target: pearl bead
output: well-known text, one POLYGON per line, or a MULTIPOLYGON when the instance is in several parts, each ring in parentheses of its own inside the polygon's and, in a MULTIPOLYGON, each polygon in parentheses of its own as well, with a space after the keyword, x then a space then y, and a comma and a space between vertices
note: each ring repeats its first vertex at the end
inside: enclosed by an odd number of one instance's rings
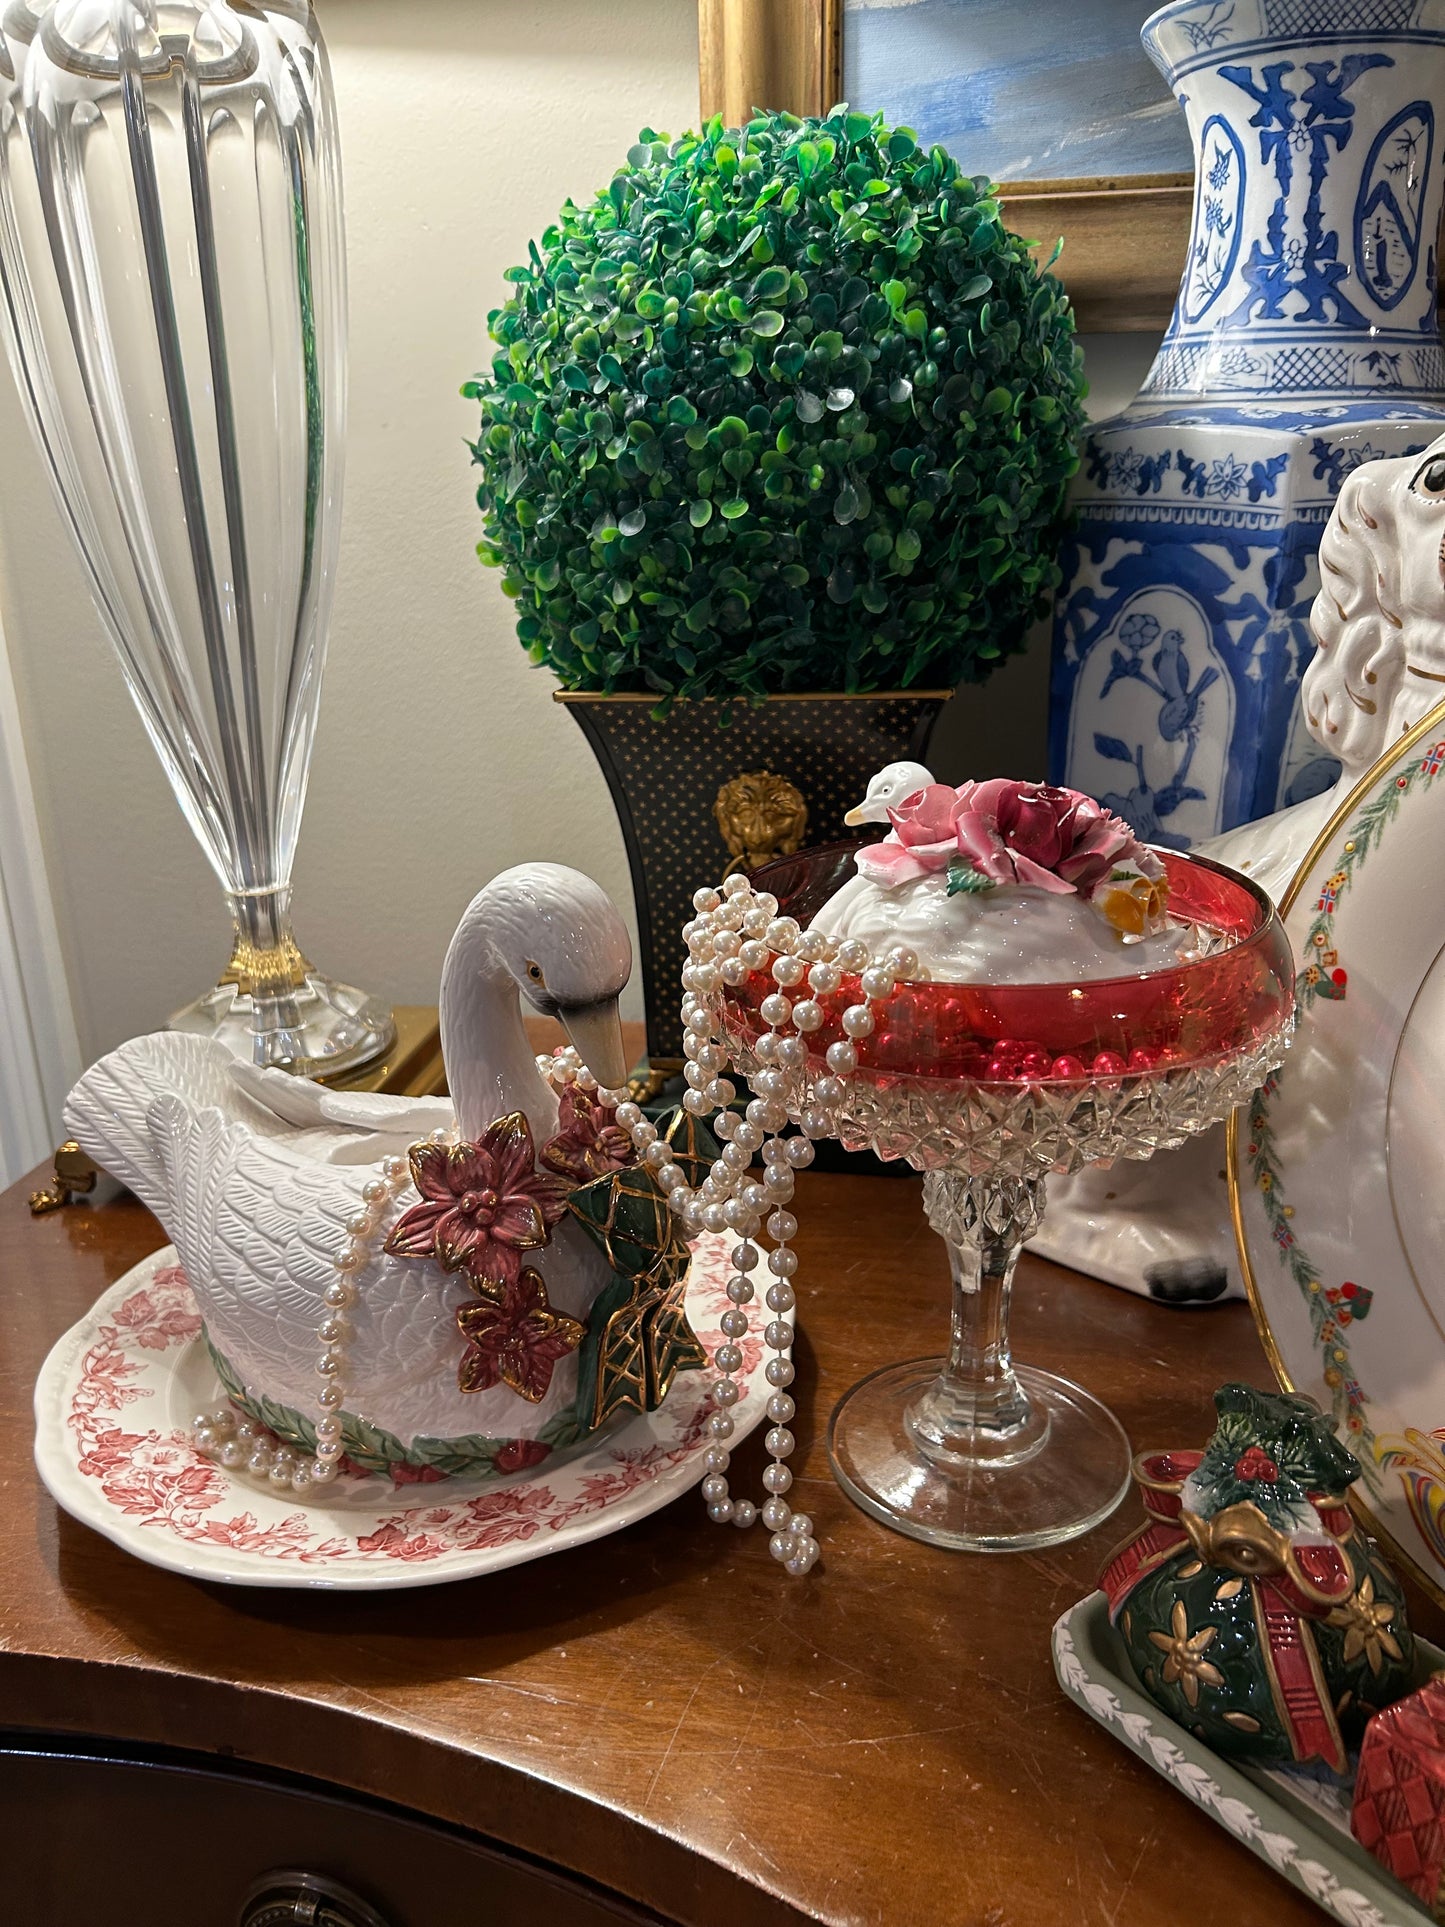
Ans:
POLYGON ((742 873, 735 873, 725 879, 722 887, 725 897, 734 898, 751 891, 750 881, 742 873))
POLYGON ((312 1467, 304 1463, 295 1467, 291 1475, 291 1489, 298 1494, 304 1494, 309 1488, 312 1482, 312 1467))
POLYGON ((834 963, 821 962, 814 965, 808 973, 808 982, 812 990, 818 995, 827 995, 837 990, 841 981, 842 973, 834 963))
POLYGON ((804 1132, 810 1139, 827 1137, 831 1133, 832 1123, 827 1113, 815 1107, 809 1107, 801 1113, 801 1125, 804 1132))
POLYGON ((750 974, 760 971, 765 967, 769 953, 765 945, 761 942, 754 940, 747 940, 740 945, 736 960, 750 974))
POLYGON ((783 1532, 788 1526, 792 1517, 791 1508, 782 1497, 773 1497, 766 1501, 761 1509, 761 1516, 764 1524, 770 1532, 783 1532))
POLYGON ((238 1467, 246 1456, 246 1449, 242 1442, 234 1438, 229 1438, 222 1443, 217 1455, 221 1464, 228 1468, 238 1467))
POLYGON ((789 1239, 796 1235, 798 1224, 796 1217, 789 1211, 780 1208, 772 1213, 767 1222, 767 1230, 770 1237, 779 1242, 789 1239))
POLYGON ((806 1000, 795 1005, 792 1015, 793 1023, 799 1032, 810 1034, 820 1029, 825 1021, 826 1014, 822 1005, 813 1000, 806 1000))
POLYGON ((733 1436, 735 1429, 734 1421, 728 1414, 719 1412, 712 1414, 708 1421, 708 1433, 715 1438, 725 1439, 733 1436))
MULTIPOLYGON (((764 1135, 763 1129, 747 1114, 746 1119, 735 1127, 734 1142, 750 1153, 756 1152, 762 1144, 764 1135)), ((750 1102, 748 1113, 754 1108, 750 1102)))
POLYGON ((348 1308, 355 1303, 356 1295, 354 1287, 349 1283, 339 1279, 329 1284, 322 1293, 323 1302, 330 1307, 338 1309, 348 1308))
POLYGON ((693 1115, 706 1116, 712 1108, 703 1092, 695 1089, 689 1089, 683 1093, 682 1102, 683 1108, 693 1115))
POLYGON ((780 1314, 793 1310, 796 1303, 796 1295, 792 1286, 784 1281, 780 1281, 770 1286, 765 1296, 765 1303, 770 1310, 780 1314))
POLYGON ((774 1463, 767 1466, 762 1474, 762 1484, 769 1493, 778 1496, 787 1493, 793 1482, 793 1474, 786 1465, 774 1463))
POLYGON ((761 1152, 761 1159, 766 1168, 788 1161, 785 1143, 782 1139, 773 1138, 764 1143, 761 1152))
POLYGON ((918 968, 920 960, 917 952, 909 946, 900 944, 889 949, 886 956, 886 962, 896 975, 905 978, 910 978, 918 968))
POLYGON ((776 1392, 769 1396, 765 1408, 768 1418, 778 1424, 786 1424, 794 1417, 796 1409, 794 1401, 788 1393, 776 1392))
MULTIPOLYGON (((759 909, 765 912, 770 921, 776 917, 779 908, 776 896, 766 891, 755 892, 754 899, 755 903, 759 909)), ((795 934, 798 927, 793 923, 792 929, 795 934)))
POLYGON ((329 1378, 334 1377, 341 1371, 342 1361, 339 1355, 333 1351, 328 1351, 323 1353, 317 1361, 316 1370, 319 1376, 329 1378))
POLYGON ((730 1373, 739 1370, 743 1362, 741 1350, 737 1345, 730 1342, 718 1347, 715 1353, 714 1362, 719 1372, 730 1373))
POLYGON ((892 995, 896 987, 895 980, 891 972, 881 966, 874 965, 863 971, 860 981, 865 996, 871 1000, 878 1001, 884 1000, 892 995))
POLYGON ((733 1513, 732 1524, 741 1529, 749 1528, 755 1523, 757 1516, 757 1508, 753 1501, 745 1499, 733 1501, 733 1513))
POLYGON ((709 1503, 707 1509, 709 1519, 714 1523, 723 1524, 731 1521, 736 1523, 734 1502, 725 1496, 709 1503))
POLYGON ((761 1260, 761 1254, 757 1247, 749 1243, 740 1243, 730 1252, 730 1261, 737 1272, 745 1273, 757 1268, 761 1260))
POLYGON ((644 1114, 640 1106, 629 1099, 618 1105, 616 1113, 616 1122, 623 1128, 629 1131, 644 1120, 644 1114))
POLYGON ((792 1012, 792 1006, 789 1000, 779 993, 773 993, 763 999, 759 1007, 759 1013, 764 1021, 773 1027, 780 1027, 788 1022, 792 1012))
POLYGON ((752 1079, 753 1088, 763 1100, 783 1095, 786 1089, 787 1081, 784 1072, 778 1069, 768 1068, 755 1073, 752 1079))
POLYGON ((750 1182, 744 1186, 739 1194, 740 1200, 752 1211, 759 1214, 774 1200, 760 1183, 750 1182))
POLYGON ((776 1532, 769 1538, 769 1553, 781 1564, 795 1555, 791 1537, 781 1532, 776 1532))
POLYGON ((804 1576, 816 1561, 820 1550, 816 1541, 810 1537, 795 1542, 795 1551, 783 1561, 785 1571, 791 1576, 798 1577, 804 1576))
POLYGON ((346 1336, 347 1328, 345 1321, 336 1316, 329 1316, 318 1327, 318 1335, 325 1344, 336 1344, 346 1336))
POLYGON ((830 1076, 816 1080, 814 1087, 814 1095, 819 1106, 832 1107, 840 1103, 844 1095, 844 1087, 838 1079, 830 1076))
MULTIPOLYGON (((801 1037, 787 1036, 778 1039, 775 1055, 778 1064, 789 1069, 801 1069, 807 1062, 807 1046, 801 1037)), ((797 1017, 797 1012, 795 1008, 795 1022, 797 1017)))
POLYGON ((381 1202, 388 1197, 388 1187, 380 1179, 370 1179, 363 1185, 361 1195, 367 1202, 375 1204, 381 1202))
POLYGON ((270 1483, 275 1487, 282 1488, 289 1486, 294 1466, 294 1461, 289 1454, 284 1456, 278 1453, 273 1461, 268 1475, 270 1483))
POLYGON ((737 1274, 728 1280, 727 1289, 727 1296, 734 1305, 742 1305, 752 1301, 755 1295, 755 1288, 751 1279, 741 1274, 737 1274))
POLYGON ((711 1473, 723 1473, 728 1469, 730 1462, 730 1453, 724 1445, 717 1444, 708 1447, 703 1454, 704 1469, 711 1473))
POLYGON ((194 1424, 192 1430, 194 1442, 203 1453, 216 1444, 216 1435, 214 1429, 206 1419, 194 1424))
POLYGON ((734 1140, 724 1146, 722 1153, 722 1162, 733 1171, 741 1171, 747 1168, 751 1160, 751 1153, 745 1148, 734 1140))
POLYGON ((341 1438, 342 1433, 342 1423, 339 1417, 328 1412, 317 1423, 315 1429, 318 1440, 341 1438))
POLYGON ((813 1145, 804 1137, 791 1137, 784 1142, 785 1156, 789 1165, 797 1169, 805 1168, 813 1162, 816 1154, 813 1145))
POLYGON ((397 1155, 392 1155, 385 1158, 382 1162, 381 1168, 383 1175, 394 1183, 407 1175, 409 1166, 406 1159, 397 1155))
POLYGON ((793 1337, 792 1329, 784 1319, 775 1319, 767 1324, 763 1334, 765 1343, 773 1350, 784 1351, 791 1345, 793 1337))
POLYGON ((723 900, 717 890, 709 887, 703 887, 695 891, 692 900, 694 908, 700 912, 709 912, 717 909, 723 900))
POLYGON ((318 1460, 311 1469, 311 1478, 313 1483, 320 1484, 329 1482, 336 1477, 336 1468, 334 1464, 318 1460))
POLYGON ((644 1166, 655 1173, 671 1162, 671 1153, 669 1147, 661 1141, 651 1141, 644 1146, 641 1153, 641 1161, 644 1166))
POLYGON ((321 1388, 317 1395, 317 1401, 324 1409, 333 1410, 340 1407, 343 1402, 343 1394, 339 1387, 332 1385, 326 1385, 321 1388))
POLYGON ((210 1422, 218 1433, 228 1433, 233 1429, 235 1418, 234 1410, 228 1405, 223 1405, 213 1409, 210 1415, 210 1422))
POLYGON ((251 1420, 243 1418, 237 1421, 234 1434, 235 1438, 248 1446, 254 1442, 258 1435, 258 1428, 251 1420))
POLYGON ((658 1168, 657 1175, 659 1184, 665 1192, 672 1193, 686 1186, 686 1175, 676 1163, 665 1163, 658 1168))
POLYGON ((375 1219, 368 1213, 360 1212, 355 1214, 346 1221, 346 1230, 353 1237, 363 1237, 369 1234, 375 1227, 375 1219))
POLYGON ((824 1057, 829 1070, 839 1076, 850 1075, 857 1067, 857 1054, 855 1046, 851 1041, 839 1040, 828 1047, 824 1057))
POLYGON ((764 1375, 768 1383, 776 1388, 784 1389, 794 1381, 794 1368, 790 1359, 781 1356, 770 1359, 765 1368, 764 1375))
POLYGON ((779 1038, 769 1031, 761 1034, 757 1039, 753 1047, 753 1055, 759 1065, 768 1065, 775 1062, 779 1038))
POLYGON ((644 1118, 633 1128, 631 1135, 633 1143, 639 1150, 644 1152, 655 1144, 658 1138, 657 1127, 649 1120, 644 1118))
MULTIPOLYGON (((801 933, 798 923, 791 917, 784 916, 774 918, 769 924, 765 933, 766 941, 773 950, 780 952, 790 952, 799 940, 801 933)), ((773 906, 776 910, 776 901, 773 906)))
POLYGON ((795 1448, 795 1440, 791 1431, 784 1427, 778 1426, 770 1429, 767 1433, 764 1441, 766 1449, 777 1458, 781 1459, 790 1456, 795 1448))
MULTIPOLYGON (((731 1378, 721 1378, 713 1388, 713 1398, 718 1405, 726 1407, 736 1404, 741 1396, 741 1389, 731 1378)), ((721 1370, 720 1359, 718 1363, 721 1370)))
POLYGON ((842 1027, 849 1038, 860 1039, 871 1034, 875 1027, 875 1021, 871 1012, 865 1003, 847 1007, 841 1018, 842 1027))
POLYGON ((348 1246, 334 1260, 337 1272, 342 1275, 352 1274, 364 1268, 367 1258, 365 1251, 354 1246, 348 1246))
POLYGON ((263 1442, 255 1447, 247 1459, 247 1470, 256 1476, 264 1476, 269 1472, 273 1456, 271 1445, 263 1442))
POLYGON ((704 1498, 710 1502, 726 1498, 728 1493, 728 1481, 719 1474, 711 1474, 701 1481, 701 1491, 704 1498))
POLYGON ((799 1512, 793 1512, 788 1529, 799 1539, 812 1535, 813 1527, 810 1516, 799 1512))
POLYGON ((831 953, 832 941, 823 932, 810 928, 802 933, 795 947, 797 954, 810 963, 824 959, 831 953))
POLYGON ((318 1439, 315 1450, 315 1456, 319 1462, 333 1462, 341 1457, 343 1449, 341 1439, 318 1439))
POLYGON ((720 1077, 709 1082, 705 1088, 705 1094, 717 1109, 726 1109, 731 1105, 737 1095, 735 1086, 730 1080, 720 1077))
POLYGON ((773 964, 771 973, 775 982, 784 987, 791 987, 800 983, 805 975, 805 966, 802 960, 792 955, 783 955, 776 958, 773 964))
POLYGON ((793 1198, 795 1187, 795 1181, 791 1168, 786 1165, 778 1165, 769 1168, 765 1173, 763 1183, 764 1192, 769 1203, 776 1202, 787 1203, 793 1198))
POLYGON ((719 1320, 719 1327, 727 1337, 736 1338, 745 1335, 748 1329, 748 1318, 742 1310, 730 1309, 722 1314, 719 1320))
POLYGON ((849 939, 840 943, 835 954, 835 962, 844 973, 857 973, 868 966, 870 959, 867 945, 857 939, 849 939))
POLYGON ((723 1207, 717 1204, 709 1204, 701 1211, 700 1218, 702 1228, 710 1233, 721 1233, 728 1228, 726 1216, 723 1207))

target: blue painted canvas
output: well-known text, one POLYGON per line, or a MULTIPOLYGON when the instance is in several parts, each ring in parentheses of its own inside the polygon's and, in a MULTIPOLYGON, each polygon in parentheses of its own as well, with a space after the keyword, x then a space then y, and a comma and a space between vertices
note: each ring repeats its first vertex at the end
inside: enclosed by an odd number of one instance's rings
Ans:
POLYGON ((844 96, 851 105, 910 127, 926 142, 944 145, 968 171, 1007 181, 1191 172, 1193 162, 1185 119, 1139 41, 1140 28, 1152 9, 1141 0, 845 0, 843 43, 844 96))

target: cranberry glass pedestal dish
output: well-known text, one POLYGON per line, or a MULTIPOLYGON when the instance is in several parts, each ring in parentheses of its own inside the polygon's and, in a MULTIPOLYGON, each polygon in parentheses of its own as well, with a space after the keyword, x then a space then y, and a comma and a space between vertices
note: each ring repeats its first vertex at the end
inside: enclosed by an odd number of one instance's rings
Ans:
MULTIPOLYGON (((1169 878, 1171 918, 1193 934, 1188 961, 1143 975, 1082 983, 976 984, 902 981, 877 1013, 834 1111, 842 1144, 908 1162, 924 1174, 924 1209, 948 1247, 954 1290, 948 1355, 883 1368, 845 1394, 830 1422, 830 1457, 840 1484, 860 1506, 899 1531, 949 1548, 1010 1551, 1060 1542, 1090 1529, 1118 1506, 1129 1484, 1129 1445, 1113 1414, 1068 1380, 1012 1362, 1008 1302, 1019 1249, 1042 1221, 1047 1176, 1122 1158, 1142 1160, 1218 1123, 1281 1063, 1293 1020, 1293 957, 1270 900, 1244 878, 1204 859, 1160 851, 1169 878)), ((828 846, 766 865, 751 880, 803 927, 853 871, 851 847, 828 846)), ((756 1069, 752 1047, 767 1029, 759 1007, 776 986, 766 968, 721 991, 721 1024, 740 1070, 756 1069)), ((860 1000, 860 979, 847 975, 830 997, 787 1100, 795 1119, 813 1105, 827 1047, 843 1038, 842 1013, 860 1000)))

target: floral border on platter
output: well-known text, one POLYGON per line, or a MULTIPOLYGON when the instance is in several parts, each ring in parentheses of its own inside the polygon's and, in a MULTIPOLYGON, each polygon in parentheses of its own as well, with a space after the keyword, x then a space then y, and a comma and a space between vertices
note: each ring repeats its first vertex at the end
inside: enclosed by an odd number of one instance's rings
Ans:
MULTIPOLYGON (((702 1449, 710 1400, 698 1395, 673 1441, 611 1449, 605 1468, 579 1474, 570 1493, 533 1477, 455 1501, 415 1502, 364 1520, 370 1529, 354 1534, 321 1531, 309 1509, 278 1493, 273 1504, 287 1507, 282 1517, 264 1524, 255 1510, 220 1511, 244 1496, 231 1475, 199 1453, 183 1428, 128 1430, 120 1418, 127 1407, 156 1396, 156 1387, 136 1382, 157 1356, 202 1341, 202 1322, 188 1282, 178 1264, 161 1267, 101 1319, 64 1399, 65 1422, 74 1444, 74 1466, 117 1512, 180 1543, 305 1565, 399 1561, 419 1563, 496 1548, 558 1530, 619 1500, 702 1449)), ((696 1267, 707 1314, 714 1317, 725 1307, 724 1266, 707 1258, 696 1267)), ((709 1388, 714 1374, 699 1372, 680 1380, 680 1386, 709 1388)), ((709 1349, 721 1341, 720 1331, 706 1332, 709 1349)), ((256 1495, 265 1505, 272 1497, 261 1488, 256 1495)), ((553 1462, 548 1475, 567 1469, 553 1462)))
MULTIPOLYGON (((1249 1133, 1244 1154, 1281 1260, 1305 1301, 1324 1382, 1330 1392, 1333 1416, 1352 1444, 1366 1446, 1369 1456, 1362 1459, 1365 1480, 1375 1494, 1382 1490, 1380 1467, 1392 1464, 1396 1451, 1378 1441, 1366 1414, 1368 1398, 1351 1365, 1348 1328, 1369 1311, 1373 1295, 1369 1288, 1353 1284, 1326 1289, 1318 1269, 1293 1229, 1294 1208, 1285 1197, 1269 1109, 1270 1100, 1279 1092, 1281 1072, 1265 1082, 1249 1107, 1249 1133)), ((1399 812, 1403 799, 1418 787, 1428 789, 1445 766, 1444 739, 1406 766, 1385 789, 1363 806, 1345 836, 1340 865, 1321 885, 1305 942, 1307 961, 1296 977, 1296 1001, 1303 1012, 1320 999, 1339 1001, 1347 996, 1348 972, 1339 960, 1334 928, 1339 903, 1399 812)), ((1419 1510, 1406 1480, 1407 1499, 1418 1524, 1419 1510)))

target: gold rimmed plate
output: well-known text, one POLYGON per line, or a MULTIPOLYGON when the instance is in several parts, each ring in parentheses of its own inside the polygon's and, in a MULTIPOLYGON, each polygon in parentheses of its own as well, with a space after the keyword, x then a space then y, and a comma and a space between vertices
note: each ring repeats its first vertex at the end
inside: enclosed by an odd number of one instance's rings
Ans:
POLYGON ((1335 812, 1298 870, 1280 906, 1298 960, 1298 1032, 1285 1066, 1229 1124, 1229 1181, 1241 1266, 1263 1343, 1282 1385, 1314 1395, 1362 1463, 1356 1509, 1437 1600, 1445 1605, 1445 887, 1445 707, 1443 703, 1398 741, 1335 812))

